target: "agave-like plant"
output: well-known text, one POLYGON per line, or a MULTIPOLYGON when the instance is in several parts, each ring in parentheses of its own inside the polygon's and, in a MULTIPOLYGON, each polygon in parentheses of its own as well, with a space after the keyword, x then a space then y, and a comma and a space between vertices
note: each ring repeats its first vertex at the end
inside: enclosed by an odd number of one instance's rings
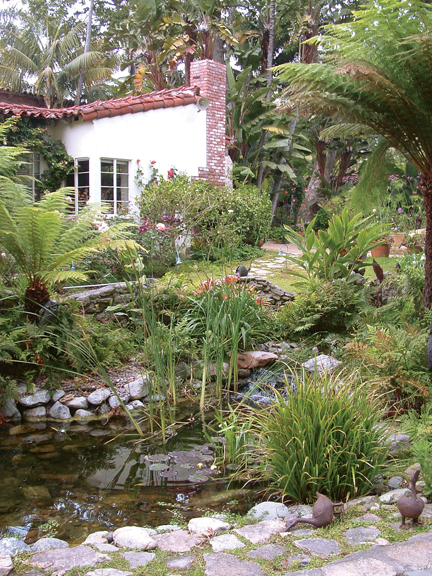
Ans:
POLYGON ((87 277, 86 272, 75 269, 74 264, 91 253, 111 249, 124 249, 137 247, 136 243, 129 239, 129 224, 122 223, 109 227, 105 225, 99 229, 95 223, 100 219, 101 212, 91 207, 85 209, 79 216, 75 216, 72 211, 73 205, 69 196, 71 188, 64 188, 46 195, 39 201, 33 204, 24 200, 17 206, 12 207, 0 198, 0 248, 15 261, 17 273, 24 276, 26 284, 24 298, 26 311, 36 315, 50 298, 50 289, 56 282, 75 281, 85 281, 87 277))

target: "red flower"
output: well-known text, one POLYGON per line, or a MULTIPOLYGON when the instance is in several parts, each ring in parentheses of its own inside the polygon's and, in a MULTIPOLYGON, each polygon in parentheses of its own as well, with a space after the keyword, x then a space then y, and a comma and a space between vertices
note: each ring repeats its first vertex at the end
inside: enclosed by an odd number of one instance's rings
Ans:
POLYGON ((168 172, 168 179, 172 178, 174 176, 174 172, 171 168, 168 172))
POLYGON ((153 160, 149 163, 151 164, 152 164, 152 165, 156 163, 157 162, 153 160))
POLYGON ((140 159, 135 160, 138 162, 136 163, 140 163, 140 159))

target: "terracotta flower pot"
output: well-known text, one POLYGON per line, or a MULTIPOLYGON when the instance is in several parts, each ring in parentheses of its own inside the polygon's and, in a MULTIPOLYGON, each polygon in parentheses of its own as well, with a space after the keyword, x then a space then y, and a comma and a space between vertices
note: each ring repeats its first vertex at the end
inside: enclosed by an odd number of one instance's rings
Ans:
POLYGON ((394 232, 389 236, 392 238, 395 248, 399 248, 405 241, 405 233, 401 232, 394 232))
POLYGON ((391 256, 390 255, 390 245, 388 244, 382 244, 371 249, 371 253, 374 258, 387 257, 391 256))

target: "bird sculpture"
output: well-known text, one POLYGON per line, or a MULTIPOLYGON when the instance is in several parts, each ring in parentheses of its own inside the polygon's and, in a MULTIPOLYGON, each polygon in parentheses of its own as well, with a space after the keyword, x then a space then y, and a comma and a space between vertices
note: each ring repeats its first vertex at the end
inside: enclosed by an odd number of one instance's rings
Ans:
POLYGON ((402 517, 401 529, 406 527, 405 520, 406 518, 410 518, 413 520, 413 524, 417 521, 423 510, 425 504, 423 500, 417 496, 416 487, 416 483, 419 477, 420 470, 416 470, 412 475, 411 484, 411 497, 402 496, 397 503, 397 506, 402 517))
POLYGON ((236 270, 236 274, 240 277, 247 277, 250 270, 250 267, 248 270, 243 264, 239 266, 238 267, 236 270))
POLYGON ((343 507, 336 513, 342 514, 344 505, 343 503, 334 503, 326 496, 317 492, 318 498, 313 508, 312 512, 313 518, 296 518, 287 522, 286 530, 289 530, 299 523, 308 523, 318 528, 328 526, 333 520, 334 509, 338 507, 343 507))

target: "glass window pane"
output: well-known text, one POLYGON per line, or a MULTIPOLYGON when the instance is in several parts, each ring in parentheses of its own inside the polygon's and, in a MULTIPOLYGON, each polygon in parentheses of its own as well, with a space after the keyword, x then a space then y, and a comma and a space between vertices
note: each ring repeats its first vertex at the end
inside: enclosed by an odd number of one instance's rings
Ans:
POLYGON ((89 160, 87 159, 81 159, 77 161, 77 169, 78 173, 83 172, 89 172, 89 160))
POLYGON ((101 175, 101 184, 104 188, 104 186, 109 187, 113 187, 114 183, 113 174, 103 173, 101 175))
POLYGON ((127 174, 128 172, 128 161, 117 161, 117 173, 127 174))
POLYGON ((126 188, 117 188, 117 197, 118 201, 125 202, 129 201, 128 200, 128 189, 126 188))
POLYGON ((113 202, 114 200, 114 190, 113 188, 103 187, 101 191, 101 197, 102 201, 109 201, 113 202))
POLYGON ((113 161, 109 160, 104 160, 102 161, 101 162, 101 172, 109 173, 113 173, 114 169, 114 165, 113 161))
POLYGON ((127 188, 128 186, 128 174, 121 174, 117 173, 117 177, 116 179, 117 183, 117 187, 122 187, 127 188))

